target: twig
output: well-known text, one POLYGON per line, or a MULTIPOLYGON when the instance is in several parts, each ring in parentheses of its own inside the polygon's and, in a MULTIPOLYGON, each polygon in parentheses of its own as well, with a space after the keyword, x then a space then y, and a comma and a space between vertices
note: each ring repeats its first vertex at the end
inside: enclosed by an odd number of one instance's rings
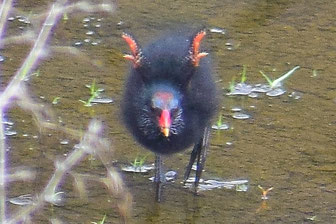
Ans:
POLYGON ((10 11, 12 7, 12 0, 4 0, 1 5, 0 12, 0 49, 2 46, 2 41, 6 24, 7 18, 10 11))
POLYGON ((78 147, 76 147, 64 161, 56 163, 56 169, 52 177, 43 191, 32 205, 19 211, 13 218, 3 223, 9 224, 13 223, 18 223, 22 221, 27 217, 36 211, 40 208, 47 202, 53 203, 57 202, 59 198, 57 196, 56 191, 65 175, 70 170, 84 158, 88 154, 93 152, 95 148, 101 146, 99 141, 100 137, 100 133, 102 128, 102 123, 95 120, 92 120, 90 124, 87 132, 84 136, 78 147))
MULTIPOLYGON (((6 200, 5 202, 6 197, 5 186, 6 182, 5 177, 6 179, 6 148, 4 130, 3 118, 4 114, 3 108, 1 108, 0 113, 0 220, 3 224, 6 219, 6 200)), ((2 37, 3 37, 6 24, 7 17, 10 11, 12 3, 12 0, 6 0, 2 3, 0 11, 0 49, 2 46, 2 37)))
POLYGON ((5 137, 4 132, 3 115, 3 111, 0 110, 0 217, 1 223, 4 223, 4 221, 6 218, 6 206, 5 208, 6 196, 5 187, 6 179, 5 181, 6 172, 5 167, 6 169, 6 154, 5 137))

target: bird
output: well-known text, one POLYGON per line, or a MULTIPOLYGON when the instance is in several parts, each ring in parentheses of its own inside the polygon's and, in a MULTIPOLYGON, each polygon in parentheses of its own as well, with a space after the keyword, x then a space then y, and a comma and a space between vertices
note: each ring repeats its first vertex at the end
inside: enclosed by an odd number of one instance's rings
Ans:
POLYGON ((196 193, 204 166, 209 145, 210 127, 211 120, 216 112, 218 102, 216 86, 211 67, 211 61, 207 52, 201 50, 201 42, 206 34, 206 29, 201 29, 193 32, 180 31, 163 35, 142 48, 134 37, 127 33, 123 33, 122 37, 130 48, 130 54, 125 54, 124 58, 131 62, 130 70, 124 86, 124 90, 121 107, 122 114, 125 125, 136 141, 149 150, 155 153, 155 172, 154 181, 156 189, 156 201, 161 202, 162 189, 165 179, 162 169, 162 156, 180 152, 194 145, 184 175, 184 184, 189 177, 193 164, 196 163, 194 187, 196 193))

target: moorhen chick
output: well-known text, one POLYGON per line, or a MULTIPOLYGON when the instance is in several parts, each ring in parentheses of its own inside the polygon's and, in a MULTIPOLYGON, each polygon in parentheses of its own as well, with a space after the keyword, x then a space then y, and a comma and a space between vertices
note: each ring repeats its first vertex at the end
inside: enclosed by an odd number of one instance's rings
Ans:
POLYGON ((162 162, 161 155, 179 152, 194 144, 189 163, 186 168, 184 178, 185 182, 189 177, 192 166, 196 160, 196 175, 194 185, 196 192, 206 158, 206 152, 209 145, 210 121, 216 110, 217 106, 216 89, 212 75, 210 61, 206 52, 200 52, 200 42, 206 34, 205 29, 188 36, 180 32, 170 35, 166 35, 142 49, 137 42, 131 35, 124 33, 122 36, 130 48, 131 53, 123 56, 133 63, 125 87, 122 106, 122 112, 126 126, 138 142, 156 154, 155 165, 156 200, 161 201, 161 189, 165 178, 162 172, 162 162))

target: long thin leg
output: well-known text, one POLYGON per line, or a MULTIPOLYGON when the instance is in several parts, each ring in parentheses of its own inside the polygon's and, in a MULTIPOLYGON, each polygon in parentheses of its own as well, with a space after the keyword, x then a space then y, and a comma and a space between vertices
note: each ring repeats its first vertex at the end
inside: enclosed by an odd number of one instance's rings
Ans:
POLYGON ((155 156, 155 174, 154 181, 156 189, 156 201, 159 202, 161 201, 162 187, 163 184, 165 180, 163 176, 162 165, 162 160, 161 155, 157 154, 155 156))
POLYGON ((186 171, 184 177, 184 184, 189 177, 192 167, 196 160, 196 173, 194 185, 196 192, 200 180, 205 163, 207 154, 207 150, 209 146, 210 128, 207 126, 204 130, 203 136, 199 140, 195 145, 192 151, 189 162, 187 166, 186 171))
POLYGON ((198 154, 198 150, 199 152, 201 147, 202 144, 201 144, 203 140, 201 138, 194 146, 192 151, 191 154, 189 162, 186 168, 186 170, 184 176, 184 182, 185 184, 188 178, 189 178, 192 167, 195 162, 196 158, 198 154))

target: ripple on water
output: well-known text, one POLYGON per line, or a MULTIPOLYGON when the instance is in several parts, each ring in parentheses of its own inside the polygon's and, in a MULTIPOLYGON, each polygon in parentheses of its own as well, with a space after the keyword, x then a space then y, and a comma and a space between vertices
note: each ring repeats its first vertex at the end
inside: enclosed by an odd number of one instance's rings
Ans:
POLYGON ((237 83, 239 84, 235 85, 234 90, 227 94, 228 95, 247 95, 251 93, 253 88, 252 85, 251 85, 244 83, 237 83))
POLYGON ((229 125, 225 123, 221 124, 218 124, 212 125, 212 129, 217 130, 228 130, 229 129, 229 125))
POLYGON ((93 103, 107 104, 112 103, 114 102, 112 98, 96 98, 91 101, 93 103))
POLYGON ((5 130, 4 134, 7 136, 13 136, 17 135, 17 132, 15 131, 9 130, 5 130))
POLYGON ((9 202, 15 205, 25 206, 26 205, 32 205, 33 203, 33 198, 31 194, 24 194, 26 195, 21 195, 17 197, 9 198, 9 202))
POLYGON ((283 89, 281 88, 275 88, 277 89, 273 89, 265 94, 268 96, 273 97, 274 97, 282 95, 287 92, 283 89))
POLYGON ((232 115, 233 118, 241 120, 248 119, 251 117, 249 114, 244 113, 240 112, 237 112, 232 115))
MULTIPOLYGON (((207 191, 211 190, 224 188, 227 189, 233 189, 237 191, 242 191, 246 192, 248 189, 248 180, 238 180, 228 181, 216 180, 212 179, 206 180, 201 179, 199 184, 198 189, 200 191, 207 191)), ((192 188, 195 179, 193 176, 186 181, 185 187, 188 188, 192 188)))
MULTIPOLYGON (((175 171, 169 171, 164 175, 165 177, 165 181, 168 182, 174 181, 177 177, 177 172, 175 171)), ((153 182, 154 181, 154 177, 150 177, 149 180, 153 182)))
POLYGON ((14 122, 7 120, 3 120, 2 122, 4 125, 13 126, 14 124, 14 122))
POLYGON ((301 99, 302 95, 302 93, 298 92, 291 92, 293 93, 289 94, 289 98, 290 97, 294 99, 297 100, 301 99))
POLYGON ((235 112, 239 112, 243 110, 242 109, 241 107, 233 107, 232 106, 231 111, 235 112))
POLYGON ((126 166, 121 168, 122 171, 133 173, 148 173, 149 171, 154 169, 154 165, 147 165, 137 166, 129 165, 131 166, 126 166))
POLYGON ((78 41, 74 43, 74 46, 82 46, 84 44, 80 41, 78 41))
POLYGON ((259 96, 259 94, 255 92, 251 92, 248 96, 248 97, 253 98, 258 98, 259 96))
POLYGON ((86 32, 86 35, 93 35, 94 33, 95 32, 90 30, 86 32))
POLYGON ((225 35, 226 34, 226 30, 222 28, 214 27, 215 28, 211 28, 208 30, 212 33, 216 33, 225 35))
POLYGON ((64 145, 68 145, 69 144, 69 140, 65 139, 59 142, 61 143, 59 144, 64 145))
POLYGON ((257 84, 252 88, 252 92, 261 93, 265 93, 272 90, 270 86, 266 84, 257 84))

